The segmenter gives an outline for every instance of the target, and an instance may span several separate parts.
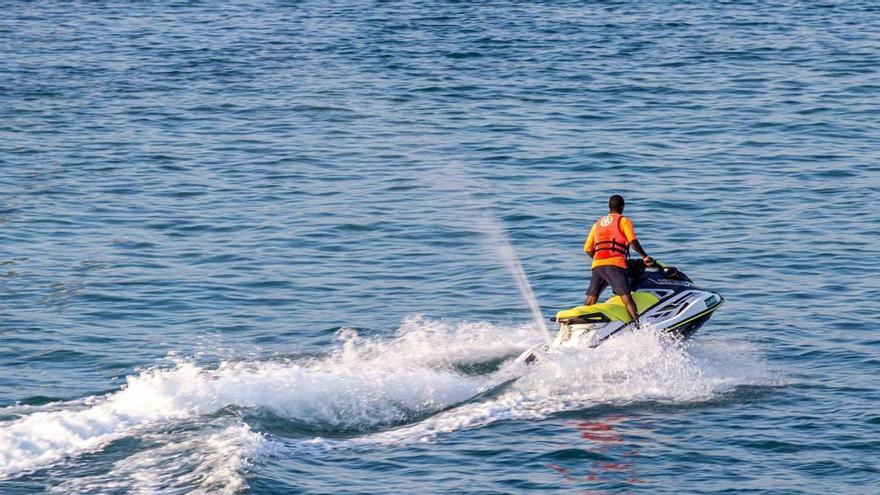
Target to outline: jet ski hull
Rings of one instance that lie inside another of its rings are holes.
[[[716,292],[698,288],[684,274],[673,268],[645,269],[643,265],[631,271],[631,276],[638,278],[632,281],[637,290],[633,294],[639,310],[640,324],[664,332],[680,340],[688,339],[710,318],[712,313],[724,302],[723,297]],[[559,324],[559,330],[552,344],[539,344],[521,354],[516,361],[530,364],[543,356],[569,348],[595,348],[616,335],[635,330],[633,324],[622,319],[629,319],[628,315],[621,316],[620,308],[612,308],[609,304],[622,304],[617,297],[594,306],[583,306],[559,312],[554,320]]]

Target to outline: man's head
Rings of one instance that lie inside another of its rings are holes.
[[[610,212],[615,213],[622,214],[625,206],[625,202],[623,197],[615,194],[610,197],[609,202],[609,208]]]

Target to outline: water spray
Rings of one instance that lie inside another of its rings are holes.
[[[548,344],[552,343],[552,337],[543,316],[539,305],[517,254],[507,235],[502,223],[486,211],[483,217],[484,230],[491,241],[496,252],[516,282],[521,294],[529,306],[534,322],[542,331]]]

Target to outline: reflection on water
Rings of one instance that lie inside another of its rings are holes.
[[[567,467],[556,464],[547,464],[548,468],[560,474],[566,483],[613,484],[619,486],[612,492],[618,494],[620,484],[642,484],[648,482],[638,476],[637,462],[640,451],[635,444],[635,439],[626,437],[627,423],[631,424],[633,420],[623,415],[609,415],[592,420],[569,421],[566,424],[578,432],[580,437],[584,441],[576,446],[597,455],[592,457],[602,459],[588,461],[586,465]],[[588,494],[606,494],[612,491],[591,489],[581,493]],[[640,422],[639,427],[646,426]]]

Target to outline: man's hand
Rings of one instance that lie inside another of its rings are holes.
[[[655,260],[652,257],[648,256],[644,256],[643,258],[643,262],[644,262],[646,266],[652,266],[655,264]]]

